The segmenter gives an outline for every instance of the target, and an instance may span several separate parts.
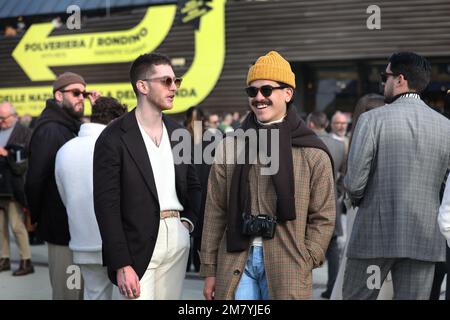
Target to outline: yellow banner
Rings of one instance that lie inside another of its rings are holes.
[[[30,27],[13,52],[12,56],[32,81],[54,80],[57,76],[47,67],[52,66],[79,65],[127,62],[131,61],[138,55],[152,51],[159,46],[169,32],[176,13],[176,6],[161,6],[148,9],[144,18],[138,25],[130,30],[122,31],[81,34],[57,36],[48,37],[54,27],[52,23],[45,23],[35,24]]]
[[[176,10],[176,5],[149,7],[146,15],[139,25],[130,30],[123,31],[47,37],[53,28],[49,23],[34,24],[30,27],[13,52],[13,57],[32,81],[54,80],[56,75],[47,67],[56,66],[109,63],[131,61],[141,54],[153,51],[166,37],[174,21]],[[182,86],[178,91],[174,103],[174,108],[167,113],[176,113],[184,111],[190,107],[197,105],[207,97],[219,79],[223,66],[225,55],[225,0],[214,0],[208,4],[212,9],[201,16],[199,29],[195,31],[195,53],[193,61],[190,67],[183,76]],[[39,115],[45,105],[45,101],[52,97],[52,87],[44,86],[9,88],[0,88],[0,101],[8,100],[13,103],[20,115],[24,114]],[[136,101],[130,82],[110,83],[88,84],[87,90],[98,90],[104,95],[112,96],[131,107],[135,105]],[[86,106],[86,114],[90,115],[90,107],[87,101]]]

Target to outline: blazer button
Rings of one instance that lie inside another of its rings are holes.
[[[234,270],[233,275],[237,276],[240,275],[240,271],[238,270]]]

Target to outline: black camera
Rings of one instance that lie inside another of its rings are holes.
[[[269,239],[273,238],[275,233],[276,221],[276,217],[271,216],[262,214],[256,216],[248,214],[243,215],[243,228],[242,232],[244,235],[257,236],[261,236],[264,238]]]

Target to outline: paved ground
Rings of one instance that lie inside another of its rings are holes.
[[[11,248],[12,270],[8,271],[0,272],[0,300],[46,300],[51,299],[51,290],[49,281],[47,261],[47,245],[31,246],[32,258],[35,268],[36,273],[20,277],[12,277],[12,271],[18,268],[19,255],[15,243],[12,243]],[[182,300],[203,300],[202,290],[203,288],[203,281],[194,273],[188,273],[185,280]],[[320,293],[325,290],[327,268],[326,265],[313,271],[313,275],[314,289],[313,294],[315,299],[320,299]],[[15,238],[11,234],[11,239]]]

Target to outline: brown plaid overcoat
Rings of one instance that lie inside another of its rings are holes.
[[[275,238],[263,241],[264,259],[270,299],[310,299],[312,295],[312,269],[321,265],[325,259],[325,253],[334,230],[335,218],[335,196],[332,166],[329,157],[324,151],[314,148],[292,148],[294,170],[296,219],[277,224]],[[226,248],[227,209],[234,164],[229,164],[231,151],[230,144],[233,138],[225,138],[216,149],[215,162],[212,166],[209,178],[200,258],[202,263],[200,273],[202,277],[216,276],[215,299],[234,299],[234,293],[245,268],[248,251],[229,253]],[[277,196],[270,176],[260,175],[260,165],[252,165],[249,175],[252,214],[275,214]]]

